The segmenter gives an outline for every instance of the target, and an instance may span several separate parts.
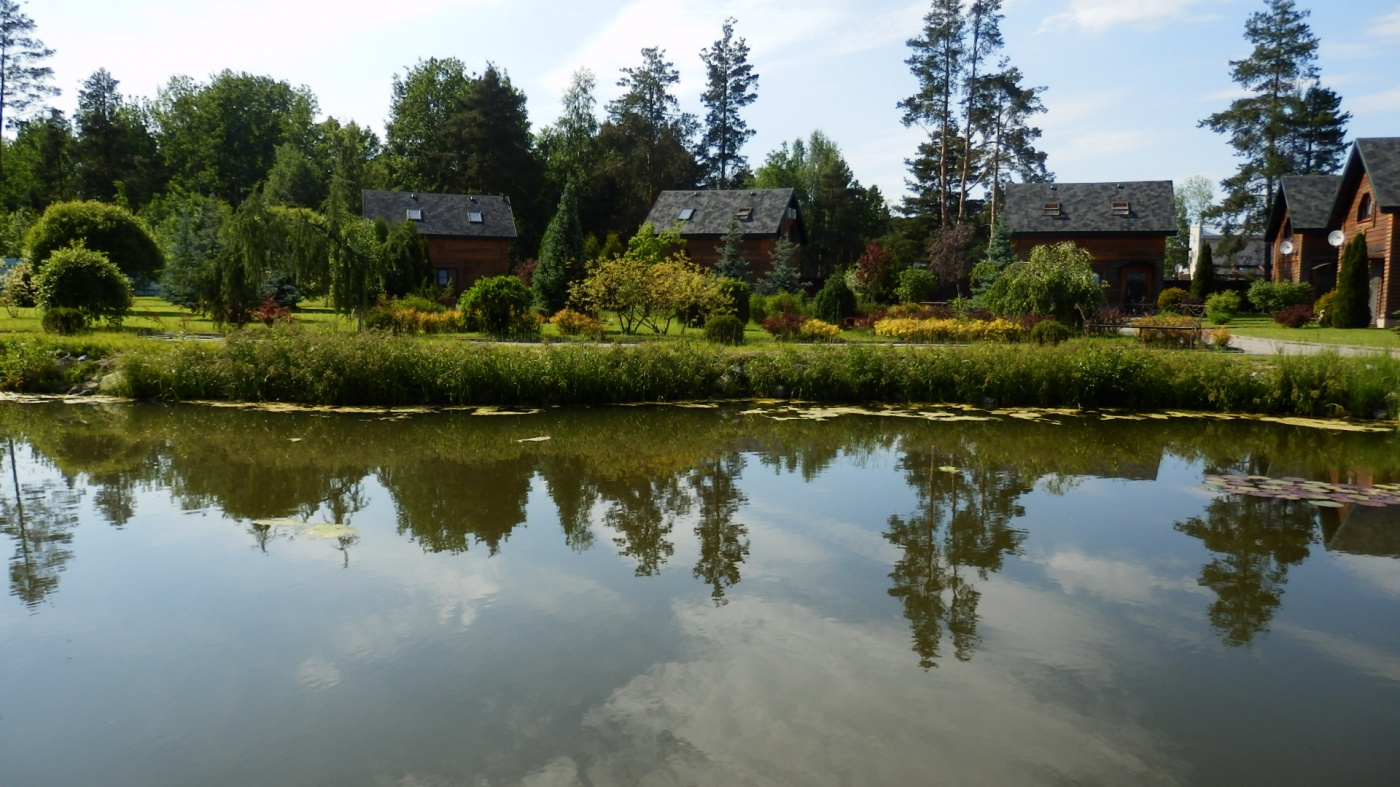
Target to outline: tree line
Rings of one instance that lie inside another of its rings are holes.
[[[757,99],[760,79],[733,18],[724,20],[718,40],[698,53],[706,72],[702,118],[682,110],[677,95],[680,73],[663,48],[642,48],[638,62],[618,72],[620,95],[599,109],[597,75],[585,68],[574,73],[554,123],[532,127],[523,93],[494,62],[477,73],[458,58],[427,58],[395,74],[384,138],[357,123],[321,115],[312,89],[267,76],[225,70],[206,80],[174,76],[151,100],[126,97],[109,71],[100,69],[83,82],[72,118],[44,103],[55,94],[45,48],[17,0],[0,0],[0,119],[17,133],[0,145],[0,252],[20,255],[25,230],[49,204],[90,199],[128,207],[155,230],[166,248],[198,246],[192,216],[208,224],[254,200],[257,210],[311,211],[322,228],[338,232],[360,214],[361,189],[510,195],[518,223],[517,263],[548,255],[550,225],[567,226],[570,241],[552,252],[591,257],[616,248],[637,229],[661,190],[705,188],[795,188],[809,233],[800,275],[809,282],[852,268],[877,242],[893,269],[926,268],[954,295],[985,288],[1007,261],[996,237],[1001,190],[1008,182],[1053,180],[1034,120],[1044,110],[1044,87],[1029,86],[1004,51],[1002,0],[932,0],[906,59],[919,87],[897,106],[904,124],[927,132],[907,164],[907,192],[895,209],[877,187],[861,185],[835,142],[820,131],[782,145],[753,168],[743,150],[754,134],[743,114]],[[1340,111],[1340,96],[1322,85],[1316,64],[1317,40],[1292,0],[1264,0],[1267,9],[1250,16],[1245,29],[1251,56],[1231,63],[1233,78],[1251,94],[1200,122],[1229,138],[1242,162],[1238,173],[1222,181],[1223,202],[1193,209],[1239,236],[1258,230],[1282,175],[1335,172],[1340,165],[1348,114]],[[330,238],[327,253],[353,255],[353,243]]]

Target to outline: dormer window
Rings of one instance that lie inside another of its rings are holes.
[[[1047,202],[1043,204],[1043,216],[1057,217],[1062,215],[1061,203],[1057,202]]]
[[[484,219],[483,214],[480,212],[469,212],[469,222],[473,224],[484,224]]]
[[[1131,209],[1129,201],[1114,201],[1112,204],[1112,215],[1117,216],[1131,216]]]
[[[754,208],[750,207],[740,209],[735,212],[734,218],[739,221],[751,221],[754,214]]]
[[[1366,194],[1361,197],[1357,212],[1357,221],[1366,221],[1374,218],[1374,202],[1371,194]]]
[[[406,219],[410,221],[419,222],[423,222],[423,211],[420,209],[406,209]]]

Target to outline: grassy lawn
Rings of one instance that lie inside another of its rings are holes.
[[[1281,326],[1268,317],[1262,316],[1239,317],[1226,326],[1233,335],[1277,340],[1387,348],[1400,348],[1400,335],[1393,330],[1372,328],[1358,329],[1340,329],[1311,326],[1294,329]]]

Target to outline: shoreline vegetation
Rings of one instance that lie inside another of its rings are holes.
[[[94,392],[145,401],[215,400],[345,406],[584,405],[769,398],[845,404],[888,403],[1161,411],[1175,410],[1320,418],[1397,419],[1400,359],[1381,356],[1347,358],[1333,355],[1258,357],[1164,350],[1117,342],[1071,341],[1059,345],[1009,344],[935,345],[800,345],[760,352],[693,341],[615,345],[556,343],[522,345],[420,340],[378,332],[331,334],[279,328],[236,332],[221,342],[166,342],[142,339],[110,343],[75,337],[26,336],[0,339],[0,390],[24,393]]]

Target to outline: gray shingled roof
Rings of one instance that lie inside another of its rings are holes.
[[[507,198],[501,196],[437,194],[364,190],[362,216],[369,219],[382,218],[392,224],[406,221],[409,210],[422,210],[422,221],[419,225],[420,234],[428,236],[498,238],[515,238],[517,234],[512,208]],[[471,213],[480,213],[482,221],[477,223],[471,221]]]
[[[1370,176],[1377,206],[1383,210],[1393,210],[1400,209],[1400,137],[1388,138],[1364,138],[1356,140],[1355,150],[1360,156],[1367,172]]]
[[[1305,176],[1286,176],[1281,178],[1279,190],[1271,207],[1265,237],[1271,238],[1276,235],[1286,210],[1289,214],[1294,231],[1324,230],[1328,228],[1332,211],[1343,178],[1336,175],[1309,175]]]
[[[705,235],[723,236],[729,232],[731,221],[740,210],[753,209],[751,218],[739,223],[745,235],[776,235],[779,231],[785,212],[790,208],[797,212],[798,206],[794,189],[770,189],[766,190],[728,190],[662,191],[646,219],[660,231],[669,229],[680,221],[682,236]],[[694,211],[688,220],[680,220],[681,213],[688,209]]]
[[[1112,183],[1047,183],[1011,184],[1007,186],[1003,215],[1012,234],[1112,234],[1123,233],[1169,235],[1177,233],[1173,207],[1173,185],[1171,181]],[[1129,202],[1129,215],[1123,216],[1113,214],[1113,202]],[[1060,203],[1060,215],[1046,215],[1046,203]]]

